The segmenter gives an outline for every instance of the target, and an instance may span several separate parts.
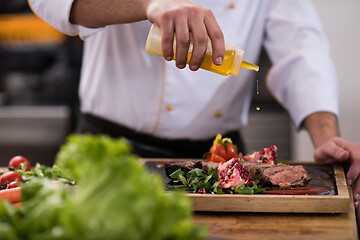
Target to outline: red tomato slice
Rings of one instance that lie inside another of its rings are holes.
[[[226,159],[226,153],[225,148],[223,144],[224,143],[218,143],[214,146],[213,153],[214,153],[225,159]]]
[[[211,156],[210,161],[215,162],[225,162],[226,160],[222,157],[216,154],[217,153],[212,153]]]
[[[211,147],[209,152],[211,152],[212,153],[214,149],[214,145],[212,146]]]
[[[211,161],[211,157],[212,153],[207,153],[206,155],[206,159],[207,161]]]
[[[229,160],[237,156],[237,152],[236,149],[233,144],[229,143],[227,143],[226,146],[226,160]]]

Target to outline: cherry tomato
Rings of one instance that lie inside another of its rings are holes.
[[[211,157],[212,153],[206,153],[206,159],[207,161],[211,161]]]
[[[9,163],[8,167],[11,167],[16,169],[20,169],[20,164],[22,163],[26,163],[26,169],[24,170],[29,171],[31,170],[31,165],[28,159],[22,156],[16,156],[12,158]]]
[[[214,148],[214,144],[213,147],[212,145],[209,152],[213,152]]]
[[[211,156],[210,161],[215,162],[225,162],[226,160],[222,157],[215,153],[212,153]]]
[[[225,159],[226,157],[226,153],[225,148],[223,144],[224,143],[218,143],[214,146],[213,150],[213,154],[214,153]]]
[[[237,156],[237,151],[234,145],[230,143],[227,143],[226,146],[226,160],[229,160]]]
[[[8,171],[4,173],[0,176],[0,183],[1,189],[6,184],[14,181],[23,182],[21,175],[17,172],[13,171]]]
[[[13,188],[21,186],[22,183],[16,180],[17,181],[13,181],[11,182],[7,185],[7,189]]]

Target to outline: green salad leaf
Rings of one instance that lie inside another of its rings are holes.
[[[289,165],[286,161],[285,159],[281,158],[277,159],[276,158],[274,162],[276,163],[274,164],[282,164]]]
[[[186,173],[183,170],[179,169],[173,172],[169,177],[173,178],[171,182],[170,188],[177,189],[181,189],[189,191],[193,191],[195,193],[200,189],[204,189],[208,192],[210,192],[214,184],[217,182],[218,178],[217,174],[217,170],[213,168],[210,168],[206,173],[203,169],[195,168]]]
[[[249,183],[246,185],[242,185],[234,187],[231,187],[231,189],[234,193],[239,194],[254,194],[261,193],[265,191],[265,189],[258,186],[259,180],[257,180],[252,182],[251,186],[250,187]]]
[[[26,167],[26,163],[21,163],[20,165],[20,169],[16,169],[11,167],[7,168],[11,171],[15,171],[19,173],[22,177],[24,183],[25,183],[35,178],[39,178],[43,179],[44,178],[50,180],[58,181],[62,183],[71,185],[75,185],[75,180],[71,178],[67,178],[62,175],[60,170],[58,166],[54,165],[51,167],[38,163],[32,168],[32,171],[25,171]],[[0,175],[4,173],[5,172],[0,172]]]
[[[132,147],[123,139],[112,139],[106,136],[80,135],[71,135],[57,156],[55,165],[62,177],[76,181],[76,187],[72,189],[67,188],[60,184],[54,184],[46,179],[34,178],[23,185],[22,194],[22,207],[16,209],[6,202],[0,201],[0,233],[1,239],[131,239],[205,239],[207,232],[207,228],[195,226],[191,218],[191,205],[189,199],[183,194],[178,192],[166,193],[162,179],[159,175],[147,171],[144,165],[139,162],[138,157],[130,153]]]
[[[183,170],[179,169],[173,172],[170,176],[172,178],[170,182],[170,188],[177,189],[182,189],[186,191],[191,191],[195,193],[199,191],[200,189],[204,189],[208,193],[224,194],[224,193],[247,194],[254,194],[261,193],[265,191],[265,189],[259,186],[259,180],[249,182],[245,185],[236,186],[229,189],[223,189],[218,181],[217,168],[210,168],[206,173],[203,169],[195,168],[186,173]]]

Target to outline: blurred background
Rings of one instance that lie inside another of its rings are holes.
[[[78,108],[78,99],[77,94],[82,52],[82,41],[77,37],[66,36],[57,31],[35,16],[31,11],[26,0],[0,0],[0,159],[1,166],[7,165],[10,158],[15,155],[24,155],[31,161],[51,165],[58,150],[68,134],[74,130]],[[357,75],[360,52],[360,29],[357,25],[360,21],[360,15],[356,12],[360,7],[360,1],[354,0],[343,1],[333,0],[313,0],[316,8],[332,47],[332,55],[338,70],[340,94],[340,128],[342,136],[349,140],[360,143],[360,95],[358,91],[360,87],[360,81]],[[256,87],[254,87],[254,95],[249,120],[249,126],[241,130],[248,151],[252,151],[271,145],[277,145],[279,149],[279,156],[285,159],[294,160],[313,161],[313,147],[306,131],[296,132],[286,112],[276,102],[267,91],[265,85],[265,76],[270,65],[267,56],[263,53],[259,64],[261,68],[258,77],[259,90],[260,94],[256,95]],[[260,111],[255,110],[259,105]]]
[[[0,139],[0,166],[5,166],[13,155],[24,155],[33,163],[38,162],[52,166],[54,157],[67,134],[74,130],[78,106],[77,91],[81,64],[82,46],[81,40],[76,37],[68,37],[62,34],[33,14],[26,0],[0,0]]]
[[[340,114],[340,133],[346,139],[360,144],[360,97],[359,93],[360,85],[360,79],[358,75],[360,60],[358,57],[360,53],[360,28],[358,24],[360,23],[360,15],[357,13],[360,8],[360,1],[356,0],[341,1],[333,0],[313,0],[313,3],[323,24],[324,29],[332,48],[332,56],[335,62],[337,68],[339,80],[339,92],[340,100],[339,104]],[[313,147],[307,133],[303,132],[297,134],[293,132],[292,135],[293,155],[293,159],[306,160],[313,159]]]

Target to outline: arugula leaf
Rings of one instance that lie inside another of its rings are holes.
[[[259,184],[259,180],[255,180],[257,181],[253,181],[253,186],[251,188],[253,189],[254,193],[254,194],[261,193],[265,191],[265,188],[260,187]],[[246,184],[249,185],[249,184],[250,183]]]
[[[185,175],[185,172],[183,170],[179,169],[177,170],[170,175],[170,177],[171,177],[178,180],[178,181],[183,183],[184,186],[188,186],[189,184],[187,180],[184,175]]]
[[[218,181],[214,183],[212,187],[213,192],[217,194],[224,194],[225,192],[223,190],[220,186],[220,181],[219,183]]]
[[[254,194],[254,192],[252,188],[244,185],[239,185],[241,186],[231,187],[231,189],[232,191],[237,194]]]
[[[22,177],[24,183],[36,178],[46,179],[50,180],[59,181],[65,184],[74,185],[75,185],[75,181],[73,179],[69,178],[65,178],[60,172],[60,170],[58,166],[54,165],[53,167],[49,167],[45,165],[38,163],[32,168],[32,171],[25,171],[26,167],[26,161],[25,164],[21,163],[20,165],[20,169],[16,169],[11,167],[8,168],[9,170],[18,172]],[[0,175],[4,173],[5,172],[1,172]]]
[[[210,168],[206,173],[203,169],[195,168],[185,174],[181,169],[179,169],[170,175],[173,179],[170,181],[174,184],[182,183],[182,185],[178,185],[172,186],[169,188],[178,189],[182,189],[188,191],[192,191],[195,193],[201,189],[205,189],[209,193],[224,194],[230,192],[237,194],[252,194],[261,193],[265,191],[265,189],[258,186],[259,180],[253,181],[250,188],[249,182],[246,186],[244,185],[233,187],[229,189],[225,189],[221,188],[220,183],[218,181],[217,168]]]
[[[285,159],[281,158],[280,159],[276,159],[274,162],[276,163],[274,164],[283,164],[288,165],[288,164]]]

